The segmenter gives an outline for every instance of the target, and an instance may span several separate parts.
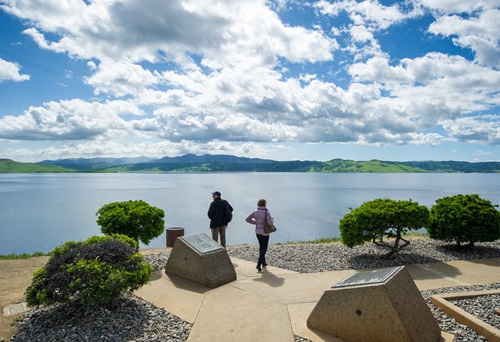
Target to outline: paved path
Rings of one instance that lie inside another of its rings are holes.
[[[322,294],[334,284],[357,272],[352,270],[302,274],[269,266],[261,273],[257,273],[254,262],[231,258],[237,274],[237,280],[215,289],[210,289],[179,277],[167,274],[163,271],[155,272],[150,283],[135,291],[137,295],[194,325],[187,341],[294,341],[294,335],[317,341],[340,341],[331,337],[308,329],[306,325],[307,318]],[[471,261],[461,261],[415,265],[408,265],[407,268],[420,291],[439,288],[500,282],[500,258],[494,258]]]

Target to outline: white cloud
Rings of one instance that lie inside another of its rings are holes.
[[[129,101],[114,101],[103,104],[99,103],[90,103],[76,99],[74,100],[47,103],[42,107],[30,107],[22,116],[6,116],[0,119],[0,138],[15,140],[72,140],[95,139],[101,136],[121,136],[128,131],[128,123],[118,116],[127,114],[138,115],[143,113]]]
[[[379,1],[373,0],[361,1],[345,0],[330,2],[324,0],[320,0],[315,5],[323,14],[335,17],[345,11],[350,17],[354,26],[365,26],[372,31],[384,30],[409,18],[413,18],[422,14],[421,10],[417,8],[411,10],[406,13],[399,3],[389,6],[384,6]]]
[[[487,122],[471,113],[484,113],[499,105],[498,83],[500,84],[498,36],[499,10],[492,8],[494,1],[413,1],[386,6],[375,0],[318,1],[315,6],[318,21],[332,22],[335,27],[311,25],[314,29],[284,23],[266,0],[226,0],[214,2],[203,0],[131,0],[127,1],[95,0],[90,2],[49,0],[5,0],[4,10],[27,21],[31,26],[24,31],[41,48],[86,61],[90,74],[83,79],[95,94],[109,100],[62,100],[31,107],[21,115],[0,118],[0,138],[15,140],[73,141],[61,148],[61,155],[75,148],[82,154],[143,154],[146,150],[170,155],[185,152],[203,152],[211,149],[245,153],[261,143],[290,142],[335,142],[376,145],[395,144],[436,145],[450,139],[490,144],[498,144],[498,117],[491,117]],[[461,56],[428,51],[411,58],[391,56],[378,39],[421,15],[429,9],[436,18],[426,33],[453,40],[458,47],[474,50],[476,58],[473,62]],[[1,73],[8,68],[0,68],[0,81],[29,79],[28,75],[20,75],[18,65],[0,60],[12,69],[5,77]],[[345,73],[345,83],[323,76],[327,73]],[[281,0],[273,5],[284,12],[292,2]],[[444,134],[428,133],[435,127],[444,128]],[[48,150],[41,153],[56,155],[56,151]],[[466,15],[456,15],[462,11],[474,11]],[[343,21],[341,25],[335,21],[340,15]],[[121,139],[119,143],[111,141],[115,136]]]
[[[92,86],[95,94],[112,94],[115,96],[120,97],[128,95],[137,95],[146,89],[160,83],[159,77],[149,70],[145,69],[138,65],[126,62],[115,62],[107,60],[107,61],[100,63],[97,71],[91,76],[84,79],[86,83]]]
[[[465,48],[469,48],[475,52],[477,61],[482,64],[500,67],[500,54],[499,35],[500,9],[492,9],[480,13],[478,17],[472,16],[471,18],[465,19],[457,15],[440,17],[433,23],[429,26],[429,32],[438,35],[442,35],[448,37],[454,37],[453,42],[458,46]]]
[[[332,59],[331,51],[336,48],[336,42],[318,31],[283,25],[276,14],[267,7],[264,0],[250,2],[242,0],[229,0],[212,3],[199,0],[183,1],[176,0],[168,1],[157,0],[117,2],[101,0],[93,1],[88,5],[80,1],[66,1],[64,6],[59,6],[59,0],[43,1],[20,0],[7,2],[3,8],[8,12],[32,22],[35,25],[24,32],[32,37],[40,47],[86,59],[95,58],[102,60],[111,59],[118,61],[126,58],[134,62],[146,60],[152,62],[163,60],[180,61],[185,53],[203,54],[209,65],[215,63],[224,66],[242,62],[242,57],[258,54],[269,57],[272,64],[275,56],[282,56],[292,61],[317,61]],[[49,41],[41,31],[51,33],[62,38]]]
[[[356,63],[349,69],[354,79],[360,82],[370,82],[379,87],[381,92],[388,92],[391,96],[372,97],[369,107],[373,113],[378,113],[379,124],[390,131],[395,132],[407,129],[415,131],[424,130],[442,124],[449,134],[457,137],[466,135],[457,131],[458,123],[473,120],[460,118],[464,114],[484,111],[499,105],[498,85],[500,81],[500,72],[479,66],[460,57],[452,57],[441,54],[429,54],[423,57],[411,60],[405,59],[395,66],[391,66],[388,61],[380,58],[373,58],[364,63]],[[478,134],[472,141],[493,144],[497,143],[497,138],[491,132],[487,134]],[[499,125],[498,117],[492,119],[490,124]],[[480,125],[474,125],[473,128],[483,131]],[[387,128],[386,123],[391,123],[393,127]],[[386,117],[387,121],[380,119]]]
[[[20,74],[20,66],[16,63],[9,62],[0,58],[0,83],[7,81],[12,81],[19,82],[26,81],[30,79],[30,75]]]
[[[496,115],[482,115],[484,116],[467,117],[459,118],[452,121],[447,121],[443,123],[443,127],[449,132],[450,136],[459,141],[472,142],[482,142],[486,141],[491,145],[498,145],[500,142],[500,116]]]
[[[101,157],[105,158],[128,157],[139,157],[143,156],[153,158],[160,158],[166,156],[176,156],[191,153],[200,155],[207,154],[217,154],[248,155],[256,157],[263,158],[275,148],[280,148],[279,145],[271,147],[267,145],[255,143],[239,143],[216,141],[198,143],[191,141],[172,142],[166,141],[143,141],[130,139],[121,141],[106,139],[98,139],[89,141],[65,143],[61,145],[54,145],[42,146],[38,145],[28,149],[19,148],[18,146],[13,146],[6,148],[0,149],[0,158],[11,158],[14,154],[16,161],[31,161],[52,160],[67,158],[86,158]]]
[[[442,13],[456,13],[471,12],[482,9],[489,9],[496,8],[500,6],[500,0],[413,0],[414,2],[432,10],[441,12]]]

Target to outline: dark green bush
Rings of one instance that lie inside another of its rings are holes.
[[[361,245],[370,241],[378,245],[389,249],[391,251],[385,256],[388,258],[396,257],[400,250],[410,244],[410,242],[401,237],[410,230],[415,230],[423,228],[429,217],[429,209],[411,200],[376,199],[363,203],[360,207],[353,209],[340,220],[339,227],[342,242],[347,246],[351,248],[357,245]],[[384,243],[384,237],[395,238],[394,244]]]
[[[431,209],[429,223],[427,229],[430,238],[450,242],[455,241],[459,247],[463,243],[468,243],[471,247],[477,242],[483,242],[494,241],[500,238],[500,212],[495,208],[499,205],[494,205],[488,200],[483,199],[476,194],[447,196],[437,200],[436,203]]]
[[[104,205],[98,210],[96,215],[98,216],[97,223],[101,228],[102,233],[107,234],[123,234],[133,239],[137,242],[141,242],[148,245],[151,240],[159,236],[163,233],[165,224],[164,219],[164,211],[141,200],[131,201],[114,202]]]
[[[98,304],[104,303],[113,309],[115,299],[123,292],[136,290],[149,281],[153,267],[144,261],[144,257],[136,251],[136,242],[124,235],[113,235],[111,236],[94,236],[83,242],[77,242],[71,241],[57,247],[50,253],[51,257],[46,265],[34,273],[32,284],[26,289],[26,302],[31,306],[46,304],[63,303],[74,299],[84,303]]]

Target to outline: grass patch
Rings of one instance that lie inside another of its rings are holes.
[[[16,254],[0,255],[0,260],[7,260],[24,259],[28,259],[34,257],[46,256],[49,254],[47,253],[39,252],[35,252],[31,254],[26,253],[22,254]]]
[[[337,243],[341,243],[341,238],[339,237],[334,237],[332,238],[320,238],[315,240],[307,241],[297,241],[295,242],[291,241],[284,243],[273,243],[273,245],[282,245],[303,244],[324,244]],[[428,237],[428,236],[427,232],[409,232],[402,236],[406,238],[411,237],[418,237],[416,238],[423,237]]]
[[[323,244],[336,243],[341,242],[341,239],[338,237],[334,237],[332,238],[322,238],[314,240],[308,241],[300,241],[294,242],[290,241],[285,243],[275,243],[275,245],[280,245],[299,244]]]

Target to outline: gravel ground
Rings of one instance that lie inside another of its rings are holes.
[[[118,300],[118,308],[114,311],[89,305],[62,304],[34,309],[23,316],[18,322],[19,328],[18,333],[13,341],[139,341],[186,341],[191,329],[191,325],[177,317],[129,293]],[[500,242],[478,244],[474,249],[456,250],[453,246],[427,239],[418,239],[413,241],[396,260],[385,260],[380,257],[387,252],[369,244],[351,249],[336,244],[270,245],[267,255],[268,265],[304,273],[379,267],[388,267],[409,264],[500,257]],[[483,290],[500,288],[500,283],[481,286],[464,286],[427,291],[422,293],[442,330],[455,335],[455,341],[486,341],[484,338],[465,326],[461,325],[432,305],[428,299],[432,294]],[[499,329],[499,317],[491,311],[500,307],[499,296],[480,296],[473,299],[455,301],[457,305]],[[257,261],[258,246],[250,245],[229,247],[228,252],[230,256],[252,261]],[[169,256],[169,251],[146,255],[146,260],[157,269],[163,268]],[[309,340],[296,336],[295,341],[304,342]]]
[[[447,293],[463,292],[478,291],[496,289],[500,289],[500,283],[485,285],[463,286],[424,291],[421,292],[435,318],[440,326],[442,331],[448,332],[455,335],[455,342],[464,341],[487,341],[485,338],[466,326],[458,323],[453,319],[448,316],[440,309],[431,304],[429,298],[431,295]],[[472,314],[486,323],[500,330],[499,319],[495,312],[495,308],[500,308],[500,297],[497,295],[490,295],[450,301],[451,302],[467,312]]]

